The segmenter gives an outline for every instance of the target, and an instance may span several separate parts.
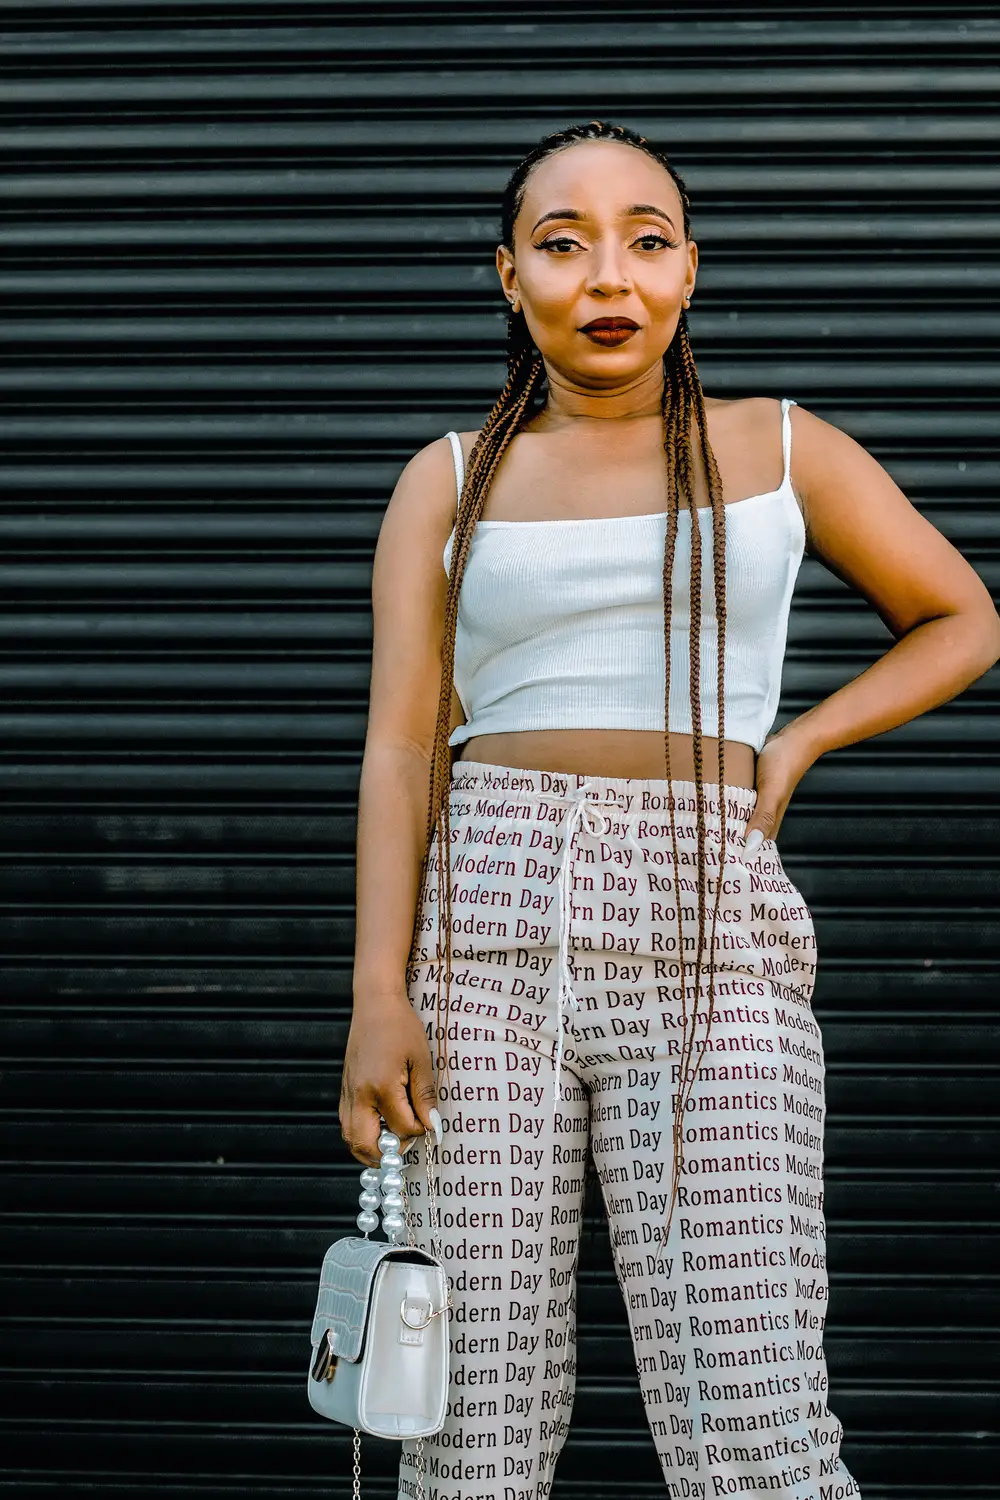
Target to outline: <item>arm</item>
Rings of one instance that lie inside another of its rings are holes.
[[[793,410],[793,479],[803,500],[809,552],[868,600],[897,642],[860,675],[783,727],[761,750],[758,765],[758,804],[748,825],[773,838],[796,783],[815,760],[828,751],[884,733],[957,696],[1000,658],[1000,618],[984,582],[959,551],[915,508],[875,458],[847,434],[802,408]]]
[[[369,714],[359,790],[356,880],[356,929],[352,1020],[345,1058],[339,1120],[351,1152],[360,1160],[378,1165],[379,1114],[404,1141],[431,1127],[430,1111],[436,1104],[429,1044],[408,998],[405,973],[415,915],[420,868],[425,849],[431,761],[441,673],[441,651],[447,583],[441,556],[455,513],[454,474],[448,440],[440,439],[418,452],[403,471],[385,512],[375,553],[372,587],[374,633]]]

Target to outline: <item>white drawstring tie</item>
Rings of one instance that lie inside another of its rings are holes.
[[[558,1033],[555,1066],[554,1115],[563,1097],[561,1077],[565,1027],[568,1015],[579,1010],[579,1001],[573,989],[569,965],[572,865],[572,841],[578,829],[585,826],[592,835],[606,837],[612,832],[613,822],[600,808],[601,800],[596,794],[593,781],[589,780],[568,794],[570,807],[564,823],[563,835],[564,841],[559,878],[560,922],[558,960]],[[545,1465],[551,1475],[552,1453],[558,1419],[561,1415],[563,1393],[569,1356],[570,1298],[568,1294],[566,1324],[556,1405],[557,1418],[552,1423]],[[629,814],[621,814],[625,821],[625,837],[643,861],[643,851],[633,832]]]
[[[566,1024],[570,1015],[579,1010],[579,1002],[573,988],[569,962],[573,841],[578,829],[584,826],[592,836],[606,837],[612,830],[612,820],[601,809],[601,799],[596,793],[596,785],[591,779],[568,794],[570,805],[564,824],[563,835],[564,842],[558,883],[560,912],[558,956],[558,1029],[555,1065],[555,1082],[554,1105],[556,1110],[564,1098],[561,1076]],[[642,860],[643,852],[637,842],[626,814],[625,835]]]

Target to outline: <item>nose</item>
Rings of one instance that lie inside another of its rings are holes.
[[[606,236],[597,241],[589,258],[587,291],[602,296],[613,296],[631,289],[632,283],[627,264],[626,252],[614,236]]]

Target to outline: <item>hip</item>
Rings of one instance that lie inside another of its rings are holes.
[[[767,840],[749,861],[742,860],[743,838],[756,801],[756,791],[737,784],[704,782],[700,819],[696,784],[686,779],[594,776],[463,760],[454,765],[449,796],[449,881],[444,887],[439,833],[435,830],[422,897],[421,941],[425,960],[444,954],[440,896],[447,890],[451,908],[450,955],[477,963],[493,963],[492,955],[527,954],[557,951],[634,961],[639,958],[662,959],[665,979],[703,952],[721,968],[789,984],[808,999],[817,967],[814,919],[799,889],[786,873],[775,840]]]

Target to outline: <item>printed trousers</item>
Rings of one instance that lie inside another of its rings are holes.
[[[715,1013],[706,1036],[707,975],[694,995],[698,853],[694,781],[672,781],[678,850],[675,868],[667,780],[589,777],[458,761],[451,783],[452,986],[447,1021],[438,1019],[438,839],[433,842],[408,993],[433,1045],[444,1131],[438,1174],[441,1243],[453,1294],[449,1407],[445,1428],[424,1444],[427,1500],[545,1500],[567,1432],[576,1383],[576,1271],[588,1151],[600,1179],[647,1419],[670,1500],[767,1493],[785,1500],[847,1500],[860,1492],[840,1459],[841,1425],[828,1406],[823,1334],[828,1293],[823,1206],[824,1059],[821,1035],[811,1012],[817,947],[811,915],[771,839],[745,864],[740,849],[756,791],[726,783],[726,843],[715,945]],[[672,1187],[674,1116],[683,1079],[683,1011],[697,1006],[699,1065],[682,1117],[683,1157],[669,1239],[661,1242]],[[719,784],[705,784],[706,935],[710,931],[721,853]],[[407,1197],[418,1243],[429,1244],[422,1140],[407,1153]],[[399,1497],[417,1496],[415,1444],[405,1443],[400,1464]],[[690,990],[682,1007],[678,943],[683,943]]]

